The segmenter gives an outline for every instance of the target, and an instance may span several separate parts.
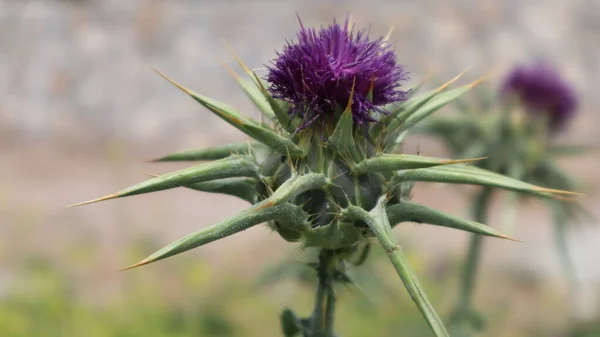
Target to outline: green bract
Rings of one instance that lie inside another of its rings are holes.
[[[287,113],[286,104],[270,96],[259,78],[243,65],[250,79],[233,76],[264,116],[265,122],[255,120],[227,105],[193,92],[160,73],[165,78],[210,111],[250,137],[251,142],[176,153],[162,157],[155,161],[208,161],[179,171],[157,176],[111,195],[81,204],[180,187],[185,187],[205,192],[233,195],[249,202],[252,206],[232,217],[191,234],[166,246],[130,268],[154,262],[229,236],[264,222],[287,241],[298,242],[307,247],[321,248],[323,261],[334,261],[335,270],[342,273],[345,260],[356,260],[356,254],[362,254],[365,243],[375,238],[387,252],[394,267],[412,298],[437,336],[449,336],[429,302],[392,232],[392,226],[402,222],[422,222],[500,238],[508,237],[485,225],[457,217],[409,201],[413,182],[422,181],[493,186],[544,197],[564,192],[542,188],[471,166],[460,164],[481,159],[448,160],[400,153],[402,141],[412,126],[471,89],[479,81],[453,89],[448,89],[460,76],[431,92],[411,98],[397,106],[390,106],[389,113],[368,127],[355,128],[349,104],[331,130],[304,129],[296,132],[301,121]],[[310,322],[295,320],[293,313],[286,311],[282,317],[286,336],[318,328],[323,317],[315,318]],[[487,156],[485,152],[477,152],[478,157]],[[326,268],[319,273],[329,273]]]

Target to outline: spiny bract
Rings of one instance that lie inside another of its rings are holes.
[[[347,21],[343,28],[336,24],[318,31],[301,28],[298,44],[289,44],[271,68],[266,83],[240,61],[250,80],[242,78],[229,69],[238,83],[270,123],[253,120],[230,106],[194,92],[160,74],[206,108],[251,138],[250,142],[171,154],[156,161],[211,161],[178,171],[158,176],[116,193],[87,203],[180,187],[235,196],[250,202],[252,206],[232,217],[212,226],[191,234],[161,249],[130,268],[160,260],[236,233],[265,222],[286,240],[335,251],[341,258],[352,255],[369,238],[376,237],[389,256],[396,270],[414,301],[437,336],[448,336],[445,328],[426,297],[390,229],[399,222],[417,222],[449,227],[495,237],[507,238],[490,227],[450,215],[409,201],[411,185],[417,181],[485,185],[548,197],[561,192],[538,187],[473,167],[453,164],[472,161],[439,159],[401,153],[401,143],[412,126],[471,89],[478,81],[452,89],[447,89],[460,75],[442,86],[418,97],[399,90],[399,81],[404,79],[404,73],[384,39],[369,40],[363,32],[353,37]]]

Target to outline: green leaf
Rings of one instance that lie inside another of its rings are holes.
[[[243,131],[243,127],[247,124],[259,125],[258,122],[241,114],[234,108],[224,103],[199,94],[183,86],[158,70],[153,68],[154,71],[173,85],[191,97],[212,112],[233,126]]]
[[[401,112],[397,114],[397,119],[400,124],[402,124],[410,117],[422,108],[426,104],[430,102],[433,98],[437,96],[448,88],[452,84],[462,77],[469,69],[467,69],[449,81],[443,84],[434,90],[430,91],[430,92],[419,97],[414,98],[407,102],[407,103],[401,111]]]
[[[184,187],[202,192],[215,193],[234,196],[253,204],[255,203],[257,198],[256,194],[258,181],[253,178],[225,178],[227,179],[222,179],[197,183],[186,185]]]
[[[457,166],[448,167],[437,167],[409,170],[399,172],[392,180],[393,184],[408,181],[422,181],[457,184],[467,184],[494,187],[530,194],[542,197],[556,197],[555,194],[577,195],[577,193],[546,188],[541,187],[530,184],[479,168],[471,166]]]
[[[441,337],[449,337],[447,330],[428,299],[419,281],[398,244],[396,239],[392,232],[385,208],[385,197],[381,197],[374,209],[368,212],[361,208],[356,206],[351,206],[344,210],[345,215],[357,220],[361,220],[367,224],[387,253],[393,265],[411,297],[419,309],[436,336]]]
[[[156,162],[186,161],[193,161],[216,160],[225,158],[231,155],[245,155],[250,153],[254,147],[260,146],[260,144],[254,143],[232,143],[229,144],[200,149],[191,150],[173,153],[153,160],[151,161]]]
[[[424,223],[457,229],[483,235],[512,240],[517,241],[486,225],[464,219],[418,204],[410,202],[403,202],[400,204],[394,205],[387,208],[387,215],[391,224],[396,224],[402,222],[411,222]]]
[[[399,170],[423,168],[444,165],[453,165],[453,164],[469,162],[485,159],[485,157],[479,158],[455,160],[434,158],[416,155],[398,154],[383,154],[379,156],[364,160],[353,167],[353,171],[357,173],[376,172],[392,171]]]
[[[272,131],[261,126],[252,125],[248,125],[244,128],[247,130],[247,134],[256,140],[261,142],[266,145],[272,148],[273,150],[282,154],[291,156],[293,158],[302,158],[306,155],[303,150],[291,140],[280,135]]]
[[[267,91],[263,82],[241,59],[227,43],[228,49],[237,62],[250,78],[254,80],[255,87],[260,93],[262,97],[268,104],[270,108],[268,112],[272,116],[268,116],[271,120],[275,117],[288,133],[293,133],[298,125],[291,120],[288,113],[272,95]],[[260,99],[257,96],[256,99]]]
[[[150,179],[110,195],[97,199],[73,205],[71,206],[78,206],[106,200],[170,189],[195,183],[219,179],[234,177],[249,177],[258,178],[257,169],[254,163],[242,157],[231,157],[208,163],[203,163],[192,167],[169,173]]]
[[[274,98],[266,89],[260,80],[255,73],[252,73],[255,78],[258,85],[262,94],[267,101],[280,125],[289,133],[294,133],[299,124],[291,119],[289,114],[287,110],[282,107],[279,101]]]
[[[161,260],[226,237],[242,231],[261,223],[273,220],[299,223],[304,223],[308,216],[300,207],[289,203],[269,207],[265,207],[263,202],[241,212],[219,223],[186,236],[162,248],[141,261],[129,267],[122,269],[127,270]]]
[[[264,208],[283,203],[300,194],[306,191],[323,187],[330,183],[328,179],[322,174],[312,173],[302,175],[294,174],[287,180],[269,197],[268,202],[264,204]]]
[[[416,124],[441,108],[464,94],[483,81],[485,77],[479,79],[461,87],[443,92],[438,95],[426,104],[418,109],[405,119],[397,131],[393,134],[396,138],[394,142],[397,144],[401,143],[406,136],[408,131]],[[391,139],[387,141],[390,143]]]
[[[289,139],[282,136],[251,119],[240,114],[233,108],[225,104],[201,95],[189,90],[157,70],[154,70],[171,83],[190,96],[202,105],[230,124],[254,139],[270,147],[277,152],[287,155],[288,154],[295,158],[304,157],[302,149],[295,144]]]
[[[267,100],[263,93],[258,86],[256,82],[245,79],[240,76],[232,69],[224,63],[222,63],[223,66],[239,85],[248,97],[263,114],[267,119],[271,120],[275,118],[274,112],[270,104]]]
[[[343,153],[353,150],[355,144],[353,136],[353,124],[352,111],[348,108],[341,116],[333,133],[329,138],[327,142],[327,145],[338,152]]]

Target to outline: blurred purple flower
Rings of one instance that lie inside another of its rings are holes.
[[[537,114],[542,113],[547,114],[550,130],[557,131],[565,127],[575,113],[578,105],[577,98],[574,89],[562,78],[558,72],[547,63],[538,62],[530,65],[521,65],[516,67],[505,80],[501,90],[502,96],[506,96],[516,97],[529,113]]]
[[[399,89],[401,80],[408,79],[404,69],[396,63],[396,55],[391,47],[384,44],[383,37],[370,42],[365,29],[354,34],[347,17],[343,26],[333,21],[332,25],[317,31],[313,28],[305,28],[300,20],[300,30],[297,34],[298,42],[288,42],[281,52],[277,52],[277,58],[271,62],[271,66],[267,66],[269,72],[266,78],[270,84],[269,90],[273,96],[290,103],[290,114],[302,117],[303,122],[301,129],[317,121],[323,124],[336,120],[348,103],[354,82],[354,93],[352,101],[352,111],[355,124],[375,121],[372,112],[385,113],[382,105],[406,99],[406,92]]]

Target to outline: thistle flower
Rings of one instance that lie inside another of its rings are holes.
[[[470,166],[443,167],[482,159],[449,160],[400,153],[402,140],[412,127],[445,105],[469,91],[482,80],[448,90],[460,75],[433,91],[403,101],[406,92],[399,90],[399,81],[406,79],[403,69],[396,64],[396,56],[380,39],[370,42],[363,31],[353,36],[347,19],[344,27],[335,24],[318,32],[301,26],[298,43],[286,45],[269,74],[270,89],[238,58],[239,63],[253,81],[248,81],[229,69],[236,81],[272,125],[252,119],[232,107],[194,92],[159,72],[166,79],[210,111],[250,137],[252,141],[170,154],[155,161],[209,161],[181,170],[157,176],[108,196],[79,204],[84,204],[180,187],[211,193],[227,194],[248,201],[252,206],[231,217],[173,242],[127,269],[155,262],[243,231],[264,222],[285,240],[320,250],[316,270],[319,280],[314,312],[308,319],[297,319],[289,309],[281,315],[285,336],[332,336],[335,295],[334,282],[350,279],[345,273],[345,264],[365,260],[372,237],[376,238],[386,252],[411,297],[437,336],[448,336],[443,324],[431,305],[392,232],[392,227],[401,222],[418,222],[453,228],[499,238],[509,238],[489,226],[456,217],[410,201],[410,192],[414,182],[423,181],[490,186],[546,197],[563,192],[541,188]],[[327,128],[311,127],[312,133],[296,131],[313,125],[318,119]],[[369,124],[375,113],[383,113],[378,122]],[[326,130],[326,135],[312,136]],[[356,124],[364,126],[359,133]]]
[[[544,114],[548,119],[550,129],[555,131],[564,128],[574,115],[578,104],[574,90],[557,71],[548,64],[542,62],[539,62],[528,65],[519,65],[507,76],[502,87],[501,92],[505,97],[512,96],[518,98],[520,102],[528,113],[537,114]]]
[[[359,31],[355,34],[349,26],[349,16],[343,26],[334,21],[331,25],[318,31],[313,28],[305,28],[300,20],[301,29],[297,34],[298,42],[289,42],[267,68],[269,72],[267,80],[270,84],[269,91],[273,96],[290,104],[290,114],[302,116],[302,128],[316,121],[323,123],[337,119],[352,97],[351,107],[354,122],[358,124],[375,121],[374,112],[386,113],[382,106],[406,99],[406,92],[400,89],[400,81],[408,79],[403,67],[397,64],[396,55],[391,47],[381,38],[370,41],[366,30]]]

